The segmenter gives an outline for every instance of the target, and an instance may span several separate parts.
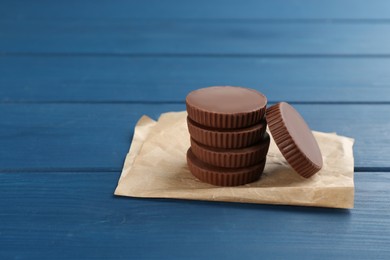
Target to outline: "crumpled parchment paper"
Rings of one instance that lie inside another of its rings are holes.
[[[272,138],[264,172],[260,180],[251,184],[235,187],[219,187],[200,182],[189,172],[186,162],[186,152],[191,143],[186,123],[186,112],[169,112],[161,115],[157,122],[146,116],[142,117],[136,125],[133,140],[122,171],[116,190],[115,195],[135,197],[167,198],[235,202],[311,206],[342,208],[353,208],[354,202],[354,176],[353,139],[330,133],[313,132],[322,152],[324,164],[322,169],[316,174],[310,178],[306,179],[297,174],[288,164],[278,149]]]

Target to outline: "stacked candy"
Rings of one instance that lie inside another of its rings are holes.
[[[266,125],[265,116],[267,101],[266,97],[258,91],[240,87],[218,86],[196,90],[188,94],[186,101],[188,116],[187,120],[188,128],[191,138],[191,146],[187,152],[187,162],[191,173],[201,181],[220,186],[236,186],[246,184],[258,180],[263,172],[270,142],[270,138],[266,131]]]

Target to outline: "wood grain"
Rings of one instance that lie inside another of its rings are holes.
[[[53,21],[49,22],[45,21],[4,21],[0,23],[0,29],[2,36],[0,43],[0,53],[11,55],[23,55],[33,53],[43,54],[96,55],[165,55],[238,56],[310,56],[337,56],[364,57],[369,56],[390,57],[390,23],[323,23],[298,23],[290,22],[282,23],[219,21],[180,21],[176,20],[164,21],[158,20],[114,21]]]
[[[390,59],[340,59],[318,58],[314,59],[296,58],[198,58],[158,58],[98,57],[55,57],[0,57],[0,102],[144,102],[183,102],[184,98],[191,90],[212,85],[238,85],[256,89],[264,93],[270,101],[317,102],[390,102]]]
[[[71,0],[65,2],[41,1],[37,2],[14,0],[4,0],[0,9],[0,15],[1,19],[36,20],[53,20],[60,19],[73,20],[130,19],[139,18],[156,19],[160,18],[167,19],[386,19],[390,18],[389,10],[390,4],[385,0],[377,0],[370,2],[363,0],[337,0],[319,1],[303,0],[295,1],[273,0],[248,0],[244,2],[236,0],[204,0],[194,1],[168,0],[164,1],[152,0],[147,1],[139,0],[119,0],[114,2],[107,0],[98,0],[94,2]]]
[[[388,245],[390,241],[390,217],[389,202],[390,176],[386,173],[357,173],[355,177],[356,186],[355,209],[349,210],[220,203],[171,200],[119,198],[112,195],[120,173],[37,173],[31,174],[0,174],[0,259],[20,258],[53,259],[127,259],[131,258],[144,259],[159,258],[164,255],[169,258],[214,259],[226,258],[231,259],[285,258],[292,255],[296,258],[306,258],[315,259],[323,257],[361,259],[389,259],[390,251]]]
[[[148,115],[156,119],[162,112],[186,110],[184,104],[86,104],[6,104],[0,105],[0,148],[0,170],[24,171],[41,170],[53,171],[62,170],[89,170],[94,169],[98,171],[110,170],[119,171],[130,144],[134,126],[137,120],[144,114]],[[354,147],[355,165],[359,170],[366,170],[370,168],[386,169],[390,167],[390,153],[386,152],[390,146],[390,139],[387,134],[390,124],[387,119],[390,112],[390,105],[295,105],[312,129],[325,132],[334,132],[355,138],[356,142]]]
[[[389,94],[390,22],[390,1],[340,0],[319,1],[303,0],[251,0],[243,2],[236,0],[165,1],[149,0],[46,1],[3,0],[0,7],[0,259],[202,259],[256,259],[263,258],[334,259],[390,259],[390,181]],[[191,89],[221,84],[242,85],[261,90],[273,101],[292,101],[313,129],[355,137],[355,164],[357,172],[355,176],[356,189],[355,210],[345,210],[153,199],[118,198],[112,195],[131,139],[135,122],[144,113],[156,119],[163,112],[184,109],[183,99]]]

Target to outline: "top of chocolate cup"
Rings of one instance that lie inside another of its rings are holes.
[[[225,86],[216,86],[212,87],[204,88],[190,92],[186,98],[186,105],[189,118],[194,121],[204,126],[214,128],[229,128],[242,128],[251,126],[259,122],[264,118],[267,102],[266,97],[261,93],[255,90],[241,87]]]
[[[323,161],[320,149],[310,129],[302,117],[292,106],[285,102],[281,102],[268,108],[266,113],[268,126],[277,146],[287,161],[294,170],[303,177],[308,178],[312,176],[322,168]]]

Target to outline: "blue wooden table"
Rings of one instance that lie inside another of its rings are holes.
[[[232,259],[293,258],[390,259],[390,2],[382,0],[374,1],[333,0],[329,1],[248,1],[220,0],[184,1],[177,0],[159,1],[22,1],[2,0],[0,4],[0,259],[181,259],[185,258]],[[184,99],[190,90],[211,85],[239,85],[256,89],[266,94],[271,103],[288,100],[298,109],[313,129],[326,132],[334,132],[355,138],[355,208],[350,210],[152,199],[118,198],[113,195],[132,136],[135,123],[141,115],[146,114],[156,119],[163,112],[185,110]]]

